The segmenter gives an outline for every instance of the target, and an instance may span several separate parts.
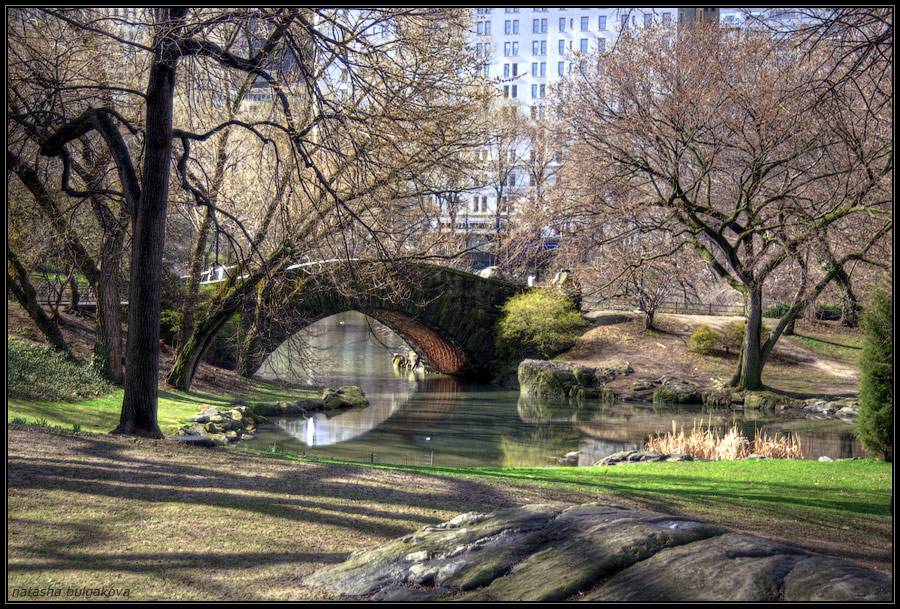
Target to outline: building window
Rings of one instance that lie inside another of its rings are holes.
[[[561,61],[559,62],[558,63],[558,75],[564,75],[565,72],[564,69],[565,62]]]
[[[532,71],[532,76],[538,76],[538,65],[537,61],[532,63],[532,68],[531,73]]]
[[[565,53],[565,41],[563,40],[559,40],[558,45],[558,53],[561,55]]]
[[[546,18],[542,19],[541,20],[541,33],[546,33],[548,30],[548,21]]]
[[[513,63],[515,64],[511,64],[511,74],[514,79],[518,76],[518,63]]]
[[[513,85],[512,84],[510,93],[512,98],[517,98],[517,85]]]
[[[672,14],[669,12],[664,12],[662,15],[662,23],[667,26],[670,26],[672,22]]]
[[[587,31],[589,28],[589,17],[585,16],[581,18],[581,31]]]
[[[588,50],[588,40],[586,39],[581,39],[580,42],[580,51],[585,52]]]
[[[652,14],[645,14],[644,17],[644,23],[645,27],[650,27],[652,24]]]
[[[627,30],[628,28],[628,16],[627,14],[622,16],[621,21],[621,29],[623,30]]]
[[[509,42],[505,42],[504,45],[504,56],[510,56],[511,54],[511,43]]]
[[[481,43],[476,43],[476,54],[480,57],[483,53],[483,44]]]
[[[511,34],[511,26],[512,22],[509,20],[505,20],[504,25],[504,33],[507,34]]]
[[[606,39],[604,38],[599,38],[598,41],[598,47],[600,51],[605,51],[606,49]]]
[[[512,55],[517,56],[519,53],[519,43],[515,40],[512,44]]]
[[[538,74],[542,77],[546,76],[546,63],[541,61],[540,66],[540,74]]]
[[[510,64],[506,63],[508,64],[504,64],[504,77],[507,78],[509,77],[510,73]]]
[[[546,55],[547,53],[547,42],[548,41],[544,40],[540,42],[540,54],[542,55]]]
[[[559,32],[565,32],[566,18],[565,19],[564,17],[559,19]]]
[[[538,88],[536,84],[533,84],[531,87],[532,91],[531,96],[533,98],[537,98],[538,92]]]
[[[605,16],[599,16],[598,21],[598,29],[602,31],[602,30],[606,30],[607,21],[607,17]]]
[[[519,32],[519,21],[517,20],[513,20],[513,32],[514,34],[518,34]]]

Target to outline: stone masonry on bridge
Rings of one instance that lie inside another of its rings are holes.
[[[303,327],[328,316],[351,310],[359,311],[383,323],[404,338],[418,354],[441,373],[487,378],[494,355],[495,330],[502,306],[510,297],[525,290],[525,286],[497,279],[487,279],[455,269],[422,263],[403,264],[400,280],[383,272],[383,265],[356,265],[352,274],[325,269],[322,265],[308,265],[290,272],[297,274],[288,296],[272,310],[279,310],[277,316],[262,315],[264,327],[248,350],[251,354],[244,370],[253,370],[284,340]],[[260,324],[260,312],[254,302],[242,312],[245,328],[255,319]]]

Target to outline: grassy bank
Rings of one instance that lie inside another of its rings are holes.
[[[9,422],[37,424],[100,433],[108,432],[118,425],[124,391],[97,376],[87,361],[68,361],[45,347],[8,337],[7,418]],[[244,399],[249,401],[268,402],[319,396],[316,390],[284,386],[248,379],[245,393],[182,392],[173,389],[160,391],[158,403],[158,423],[163,433],[169,435],[186,422],[188,417],[211,406],[226,406],[236,399]]]
[[[451,469],[371,466],[308,460],[228,449],[208,449],[154,441],[8,425],[8,599],[15,590],[48,588],[61,591],[85,589],[128,590],[128,600],[335,600],[303,585],[303,577],[360,549],[370,547],[468,511],[489,511],[526,503],[553,502],[572,505],[596,501],[696,518],[892,572],[892,520],[888,510],[892,476],[892,465],[873,461],[834,462],[768,461],[645,464],[604,468]]]

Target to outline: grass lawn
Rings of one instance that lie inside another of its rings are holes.
[[[118,425],[124,391],[118,390],[111,394],[89,400],[73,403],[46,401],[37,401],[15,398],[8,398],[7,417],[9,422],[39,423],[45,426],[59,426],[65,429],[72,429],[77,424],[82,431],[100,433],[108,432]],[[245,394],[218,394],[195,392],[184,392],[173,390],[160,392],[158,403],[158,423],[164,434],[170,435],[187,422],[188,417],[213,406],[225,406],[237,399],[245,399],[251,402],[269,402],[307,397],[318,397],[319,391],[284,387],[253,381],[249,392]]]
[[[128,589],[128,600],[336,600],[303,586],[304,577],[323,566],[344,560],[350,552],[376,545],[469,511],[489,511],[520,504],[553,502],[571,505],[597,501],[695,518],[892,572],[892,520],[887,506],[892,492],[892,464],[868,460],[839,462],[769,461],[640,464],[605,468],[494,468],[454,469],[375,466],[308,460],[229,449],[208,449],[175,444],[10,424],[8,430],[8,591],[39,587]]]

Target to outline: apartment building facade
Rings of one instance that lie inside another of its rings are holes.
[[[688,27],[699,20],[718,21],[726,19],[733,21],[739,18],[738,9],[722,10],[715,8],[555,7],[473,8],[472,41],[481,63],[480,74],[495,83],[504,102],[517,109],[516,118],[524,123],[541,117],[546,110],[552,85],[570,71],[574,52],[593,52],[611,50],[622,32],[652,26]],[[532,196],[536,185],[527,168],[528,161],[534,160],[534,151],[524,144],[517,151],[521,163],[519,168],[512,167],[501,179],[500,187],[488,187],[468,194],[459,202],[453,216],[446,214],[440,219],[443,224],[475,234],[491,235],[501,229],[513,212],[516,198]],[[486,149],[482,154],[487,159],[499,151]]]

